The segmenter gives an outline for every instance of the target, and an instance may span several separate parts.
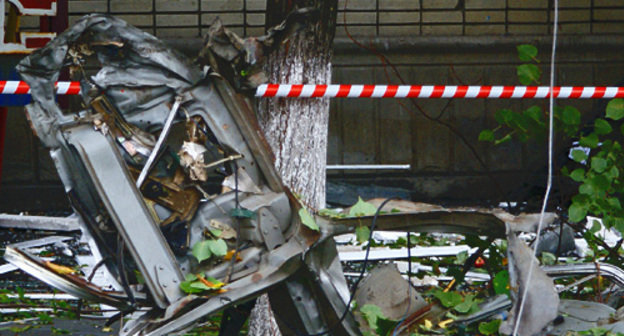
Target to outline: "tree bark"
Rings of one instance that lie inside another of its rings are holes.
[[[328,122],[329,118],[329,102],[328,98],[292,99],[269,98],[258,101],[258,120],[276,157],[275,166],[287,186],[311,209],[316,210],[325,207],[325,190]],[[313,7],[319,9],[319,19],[317,23],[293,34],[274,52],[268,58],[265,69],[271,83],[301,84],[331,84],[331,70],[332,44],[335,31],[337,0],[267,0],[266,28],[279,24],[294,8]],[[263,295],[258,301],[250,317],[249,336],[272,336],[280,334],[269,304],[268,295]]]
[[[325,98],[292,99],[286,98],[267,98],[259,101],[258,110],[259,122],[276,157],[275,165],[286,186],[296,193],[308,207],[317,210],[325,206],[325,174],[329,109],[329,100]],[[319,20],[316,24],[295,33],[283,43],[281,47],[268,57],[265,67],[270,82],[292,84],[327,84],[331,82],[331,70],[332,44],[335,30],[337,1],[310,0],[306,1],[271,0],[267,1],[267,27],[280,23],[293,8],[314,7],[319,9]]]

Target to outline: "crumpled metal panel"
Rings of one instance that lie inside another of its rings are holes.
[[[131,121],[156,121],[156,127],[163,112],[162,103],[187,90],[204,78],[199,68],[182,55],[168,48],[158,39],[128,24],[124,21],[107,15],[95,14],[84,17],[44,47],[34,52],[19,63],[17,69],[23,80],[29,84],[33,101],[27,108],[39,137],[49,147],[59,147],[54,135],[60,124],[71,122],[72,118],[64,115],[55,102],[55,93],[54,84],[58,79],[61,69],[67,64],[67,58],[79,58],[94,53],[103,66],[99,72],[90,79],[94,87],[82,83],[82,94],[86,101],[90,101],[89,95],[93,89],[107,93],[125,116]],[[141,88],[138,92],[131,88]]]
[[[509,229],[507,238],[508,244],[508,250],[509,270],[512,301],[514,302],[509,318],[500,325],[499,332],[512,335],[518,321],[517,335],[528,336],[534,335],[541,331],[552,321],[557,317],[557,310],[559,303],[559,296],[555,289],[553,280],[539,267],[539,263],[528,246],[518,238],[514,232]],[[524,300],[524,305],[522,313],[519,317],[522,300]]]

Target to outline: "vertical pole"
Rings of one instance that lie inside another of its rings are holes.
[[[5,139],[6,130],[7,118],[8,115],[6,107],[0,107],[0,184],[1,184],[3,156]]]

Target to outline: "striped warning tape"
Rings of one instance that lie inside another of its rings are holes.
[[[22,81],[0,81],[0,94],[30,94],[30,88],[26,82]],[[75,95],[80,93],[80,82],[56,82],[57,95]]]
[[[260,97],[286,97],[301,98],[322,97],[333,98],[337,97],[358,98],[480,98],[500,99],[521,98],[548,98],[550,89],[546,86],[466,86],[436,85],[432,86],[424,85],[353,85],[337,84],[333,85],[295,84],[263,84],[258,87],[255,96]],[[554,98],[565,99],[579,99],[624,98],[624,87],[587,87],[576,86],[572,87],[553,87]],[[23,81],[0,81],[0,94],[30,94],[30,87]],[[56,86],[58,95],[74,95],[80,93],[80,82],[58,82]]]
[[[550,87],[544,86],[451,86],[437,85],[433,86],[415,85],[296,85],[274,84],[264,84],[257,87],[256,97],[297,97],[301,98],[318,97],[325,97],[332,98],[337,97],[360,98],[368,97],[373,98],[501,98],[549,98]],[[624,87],[553,87],[554,98],[586,99],[607,98],[624,98]]]

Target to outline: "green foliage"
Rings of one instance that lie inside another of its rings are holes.
[[[299,211],[298,213],[301,220],[302,224],[315,231],[319,231],[319,227],[312,216],[305,207],[302,207]]]
[[[196,243],[192,248],[192,254],[201,264],[201,262],[210,258],[213,256],[220,257],[224,257],[227,253],[227,245],[223,239],[208,239]]]
[[[518,56],[519,59],[526,62],[535,61],[539,63],[539,62],[536,58],[538,51],[536,47],[532,45],[528,44],[522,44],[524,45],[519,45],[517,46]]]
[[[573,168],[571,174],[566,167],[562,173],[579,184],[578,193],[572,197],[570,205],[567,210],[569,221],[573,223],[581,222],[589,215],[602,218],[606,228],[624,229],[624,213],[620,201],[624,196],[624,182],[620,177],[620,171],[624,165],[624,153],[618,140],[607,138],[613,131],[614,127],[611,123],[624,118],[624,99],[613,99],[608,104],[604,116],[596,119],[588,125],[582,125],[581,113],[575,108],[570,106],[554,107],[554,128],[557,133],[578,140],[580,146],[591,149],[589,154],[580,149],[574,149],[571,153],[572,160],[578,164],[572,163]],[[524,142],[528,141],[543,142],[547,134],[547,114],[536,105],[519,113],[508,109],[498,110],[494,116],[498,124],[497,128],[483,130],[479,136],[479,140],[499,144],[515,139]],[[517,71],[519,81],[524,84],[539,83],[541,72],[537,66],[537,49],[529,45],[521,45],[517,47],[519,60],[529,63],[518,66]],[[624,135],[624,124],[620,129]]]
[[[365,202],[359,197],[358,196],[358,200],[355,205],[352,206],[349,211],[348,216],[349,217],[354,217],[371,216],[375,214],[377,210],[377,209],[373,204]]]
[[[495,334],[499,333],[498,332],[498,330],[502,321],[498,319],[496,319],[489,322],[483,322],[479,323],[478,329],[480,333],[487,336]]]
[[[509,285],[509,275],[508,270],[502,270],[496,274],[492,281],[494,290],[497,295],[503,294],[507,294],[508,295],[510,290]]]
[[[618,120],[622,119],[624,116],[624,99],[618,98],[611,100],[608,104],[606,110],[606,117],[617,121]]]
[[[200,279],[201,275],[187,274],[184,281],[180,283],[180,289],[184,292],[188,294],[194,294],[201,293],[207,291],[212,291],[217,290],[224,286],[224,283],[214,278],[210,277]]]
[[[462,296],[459,292],[451,291],[446,292],[440,289],[432,289],[429,293],[441,302],[439,303],[446,308],[451,308],[458,313],[463,314],[469,314],[478,311],[478,303],[482,300],[476,299],[475,294],[467,294],[466,296]]]
[[[453,291],[445,292],[439,289],[435,289],[432,293],[432,295],[438,299],[443,306],[447,308],[451,308],[459,304],[463,301],[461,294],[458,293]]]
[[[359,309],[371,329],[374,330],[375,334],[381,336],[385,336],[390,334],[396,326],[397,322],[393,320],[386,318],[381,310],[378,306],[371,304],[366,304]]]
[[[548,123],[547,122],[548,113],[544,112],[540,106],[532,106],[525,110],[517,112],[509,109],[501,109],[495,113],[495,120],[499,125],[493,129],[486,129],[481,132],[478,139],[481,141],[491,142],[498,145],[508,142],[514,139],[524,142],[529,140],[540,141],[546,140]],[[542,72],[537,65],[532,63],[539,63],[537,56],[537,49],[531,45],[517,45],[519,59],[525,62],[532,62],[517,66],[517,72],[518,80],[524,85],[530,85],[539,84]],[[577,134],[580,128],[581,120],[581,113],[575,108],[571,106],[557,107],[554,110],[554,126],[556,130],[564,133],[569,136]],[[602,134],[608,134],[608,127],[603,122],[599,122],[597,127]],[[590,142],[596,139],[588,138]]]
[[[356,236],[357,242],[361,244],[369,240],[370,234],[370,229],[366,226],[361,226],[356,228]]]
[[[539,84],[539,80],[542,74],[542,71],[536,65],[532,64],[523,64],[517,67],[517,75],[520,82],[524,85]]]
[[[579,335],[598,336],[624,336],[624,334],[619,332],[613,332],[605,328],[601,327],[595,327],[585,331],[578,332],[576,333],[571,334],[574,335]]]
[[[342,218],[346,217],[346,215],[333,209],[320,209],[318,213],[319,215],[332,218]]]

